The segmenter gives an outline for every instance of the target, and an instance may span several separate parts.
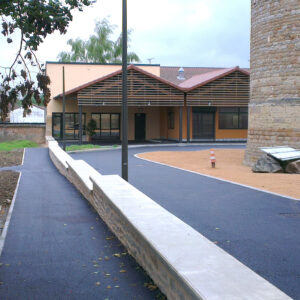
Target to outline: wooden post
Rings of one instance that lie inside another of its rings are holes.
[[[187,141],[189,144],[190,140],[190,107],[188,106],[186,107],[187,111]]]
[[[82,105],[79,105],[79,144],[82,144]]]
[[[182,143],[182,113],[183,109],[181,105],[179,108],[179,142]]]

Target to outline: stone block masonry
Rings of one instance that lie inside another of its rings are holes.
[[[45,132],[46,128],[45,124],[26,124],[22,123],[18,124],[4,123],[0,125],[0,142],[14,140],[28,140],[41,144],[45,143]]]
[[[300,0],[252,0],[251,27],[251,62],[250,93],[248,137],[247,148],[245,156],[245,163],[252,166],[261,154],[259,147],[288,145],[295,148],[300,148]]]
[[[289,297],[217,246],[195,230],[163,208],[150,198],[116,175],[102,175],[84,162],[74,160],[58,146],[56,141],[49,141],[49,154],[53,162],[61,173],[72,182],[79,191],[84,195],[104,221],[137,261],[147,272],[161,290],[171,300],[197,300],[201,299],[212,300],[232,300],[236,299],[261,300],[281,300],[290,299]]]

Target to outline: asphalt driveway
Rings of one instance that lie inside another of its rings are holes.
[[[49,159],[48,149],[26,149],[24,165],[12,169],[23,171],[16,200],[3,251],[0,260],[0,300],[33,300],[76,299],[123,300],[141,299],[139,300],[162,299],[157,290],[151,291],[145,286],[152,281],[137,264],[133,258],[127,254],[125,249],[109,230],[105,224],[89,204],[65,177],[60,174]]]
[[[290,199],[262,192],[199,175],[138,159],[133,154],[144,152],[177,150],[182,151],[191,151],[211,148],[211,146],[199,146],[175,147],[163,147],[129,148],[129,182],[145,193],[158,203],[198,231],[260,275],[282,290],[294,299],[300,299],[300,201]],[[83,159],[104,174],[120,174],[121,164],[121,150],[112,150],[71,154],[76,159]],[[242,148],[239,146],[227,146],[227,147]],[[220,145],[213,148],[221,148],[225,147]]]

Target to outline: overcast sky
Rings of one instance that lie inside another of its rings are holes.
[[[128,28],[133,29],[131,49],[139,55],[143,63],[148,63],[148,58],[153,58],[152,63],[171,66],[195,66],[218,67],[249,66],[250,22],[250,0],[153,0],[149,1],[141,0],[128,0]],[[55,61],[59,52],[70,50],[66,43],[68,39],[78,37],[86,39],[93,33],[95,19],[109,17],[111,23],[117,25],[116,36],[121,32],[122,0],[99,0],[91,8],[87,8],[82,12],[74,12],[74,19],[70,26],[67,34],[62,36],[55,34],[48,37],[39,49],[38,56],[41,61]],[[1,46],[0,66],[8,65],[12,57],[14,50],[13,46],[8,47],[4,39],[0,39]]]

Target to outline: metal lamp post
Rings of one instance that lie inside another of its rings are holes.
[[[63,146],[63,150],[66,150],[65,135],[65,72],[64,65],[62,69],[63,75],[63,108],[62,125],[62,132]]]
[[[127,94],[127,0],[122,0],[122,4],[123,8],[122,13],[122,66],[122,178],[128,182],[128,117]]]

